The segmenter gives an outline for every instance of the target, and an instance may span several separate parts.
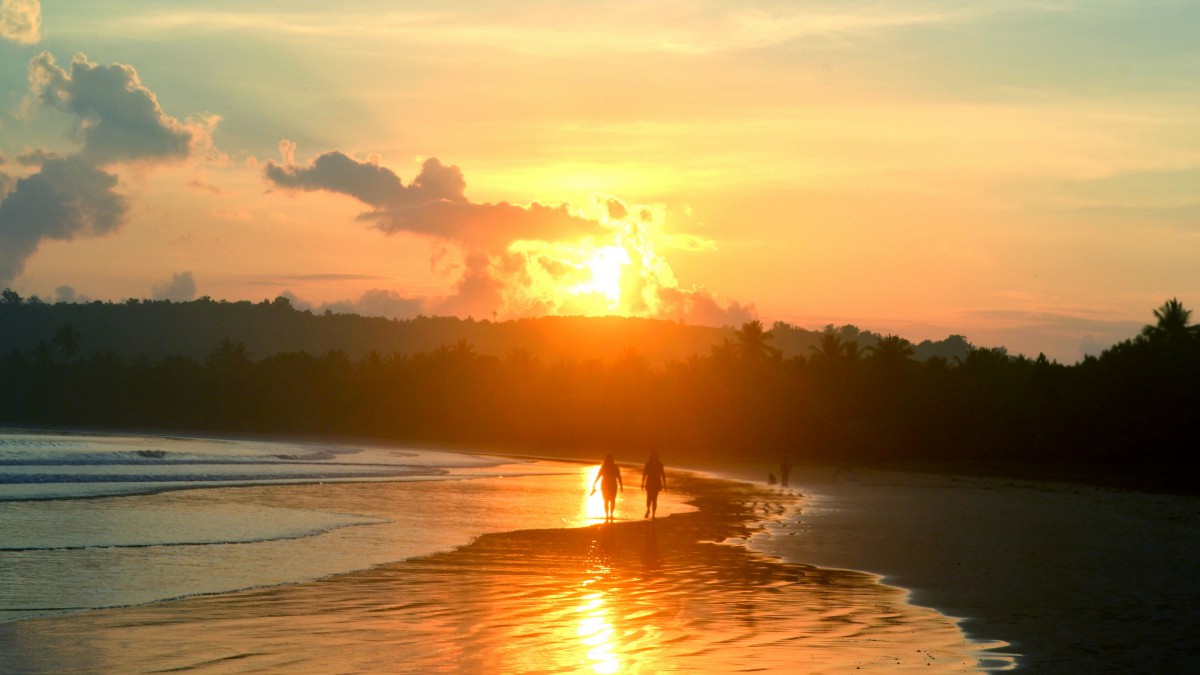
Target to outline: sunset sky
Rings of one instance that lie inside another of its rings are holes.
[[[976,344],[1071,362],[1135,334],[1166,298],[1200,309],[1200,3],[1138,1],[688,2],[204,2],[3,0],[0,27],[0,286],[49,301],[141,298],[253,300],[289,296],[297,307],[402,317],[439,314],[505,319],[546,314],[628,314],[723,326],[755,318],[812,328],[846,323],[919,341],[960,333]]]

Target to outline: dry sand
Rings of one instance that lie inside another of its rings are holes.
[[[671,490],[694,494],[699,509],[650,522],[639,519],[569,530],[532,530],[489,535],[457,550],[307,583],[66,616],[0,624],[0,672],[297,672],[330,673],[417,672],[512,673],[800,672],[839,673],[874,670],[893,672],[976,672],[980,661],[979,645],[966,641],[956,623],[938,612],[906,603],[906,593],[863,573],[784,563],[725,542],[746,539],[761,519],[786,515],[793,497],[740,483],[671,474]],[[281,499],[320,490],[263,489]],[[634,503],[640,493],[627,490],[623,499]]]
[[[961,618],[969,636],[1010,642],[1021,672],[1076,673],[1200,673],[1200,578],[1200,499],[1097,488],[1073,484],[874,471],[841,471],[809,467],[797,469],[792,482],[812,497],[799,518],[774,528],[757,543],[786,559],[828,567],[864,570],[882,575],[885,582],[913,590],[913,601]]]

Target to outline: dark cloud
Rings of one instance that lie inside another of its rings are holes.
[[[444,165],[436,158],[426,159],[419,174],[407,187],[394,172],[373,162],[360,162],[341,152],[327,152],[306,165],[267,163],[264,174],[272,184],[289,189],[333,192],[350,196],[375,209],[359,216],[360,220],[371,222],[387,233],[409,232],[452,240],[473,249],[498,250],[516,239],[554,239],[600,233],[599,223],[571,215],[565,206],[551,207],[535,203],[527,207],[504,203],[472,203],[465,196],[466,183],[458,166]],[[291,144],[284,142],[284,151],[290,161]]]
[[[4,0],[0,5],[0,37],[22,44],[32,44],[40,41],[40,29],[41,25],[40,4],[37,0]]]
[[[134,68],[124,65],[100,66],[89,62],[82,54],[73,58],[70,73],[58,66],[50,52],[42,52],[30,61],[29,81],[32,93],[44,104],[79,116],[75,134],[82,145],[80,152],[66,156],[35,149],[17,157],[20,165],[41,167],[37,172],[18,181],[0,203],[0,282],[11,280],[23,270],[26,261],[44,239],[70,240],[78,236],[99,236],[119,228],[129,208],[124,198],[114,191],[119,179],[100,167],[116,161],[164,161],[184,158],[197,148],[207,146],[215,117],[184,124],[164,114],[153,92],[142,85]]]
[[[41,166],[47,161],[53,159],[62,159],[64,155],[39,149],[35,149],[23,153],[17,156],[17,164],[24,166]]]
[[[43,239],[70,240],[78,236],[94,236],[106,234],[119,227],[128,209],[125,199],[114,191],[118,181],[116,176],[94,167],[90,162],[78,157],[47,160],[38,173],[18,180],[14,189],[0,203],[0,282],[10,281],[23,270],[26,259],[32,254]]]
[[[408,186],[404,186],[400,178],[391,170],[372,162],[360,162],[343,153],[334,151],[322,154],[307,166],[281,165],[268,161],[265,170],[266,177],[280,187],[310,191],[319,190],[345,194],[378,209],[388,209],[419,206],[438,201],[465,203],[465,182],[457,166],[444,166],[436,157],[425,160],[420,175]]]
[[[45,104],[79,116],[75,134],[83,146],[82,153],[96,163],[153,159],[181,159],[188,156],[194,148],[207,143],[212,119],[185,124],[165,114],[161,108],[154,93],[142,85],[135,69],[122,63],[103,66],[89,62],[81,53],[72,60],[69,72],[58,66],[52,54],[44,52],[30,60],[30,90]]]
[[[154,286],[152,294],[152,298],[156,300],[168,300],[176,302],[183,302],[192,300],[196,298],[196,284],[191,271],[174,274],[168,283]]]
[[[527,239],[548,240],[572,239],[587,235],[598,235],[604,232],[599,223],[572,215],[565,206],[552,207],[534,203],[526,207],[510,204],[506,202],[483,204],[438,201],[410,207],[403,207],[361,214],[359,219],[375,223],[381,229],[390,233],[405,231],[451,239],[473,248],[498,250],[517,240]]]

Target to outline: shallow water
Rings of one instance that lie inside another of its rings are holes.
[[[576,527],[597,521],[603,507],[586,493],[594,467],[547,461],[524,461],[425,450],[187,439],[37,435],[0,435],[0,472],[33,465],[54,474],[57,481],[0,483],[0,522],[0,621],[87,609],[128,606],[169,599],[306,581],[451,549],[485,533],[528,528]],[[291,471],[288,489],[280,490],[273,480],[229,486],[231,473],[223,472],[230,460],[261,475]],[[170,476],[168,491],[159,491],[164,481],[108,481],[103,478],[134,460],[144,472]],[[388,480],[344,476],[363,464],[386,468]],[[279,458],[320,454],[330,462],[316,467]],[[665,494],[660,504],[664,515],[689,508]],[[197,474],[196,457],[222,458]],[[89,498],[61,498],[66,485],[68,493]],[[114,489],[122,496],[105,496]]]
[[[796,496],[674,472],[655,521],[643,521],[636,471],[627,471],[616,524],[597,525],[603,506],[587,491],[596,467],[547,462],[500,463],[459,460],[460,466],[438,480],[244,486],[81,500],[0,503],[0,596],[10,620],[0,624],[0,672],[455,672],[847,672],[862,668],[928,672],[976,672],[990,665],[984,646],[965,639],[954,620],[908,602],[907,593],[864,573],[785,563],[756,553],[744,545],[765,521],[786,515]],[[72,607],[113,607],[83,612],[66,611]]]

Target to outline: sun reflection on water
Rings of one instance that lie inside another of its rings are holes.
[[[603,675],[620,672],[621,663],[614,651],[613,639],[615,631],[608,618],[609,610],[604,592],[595,592],[584,596],[584,603],[575,609],[580,615],[577,630],[577,636],[586,651],[586,662],[593,672]],[[592,582],[585,582],[585,586]]]

